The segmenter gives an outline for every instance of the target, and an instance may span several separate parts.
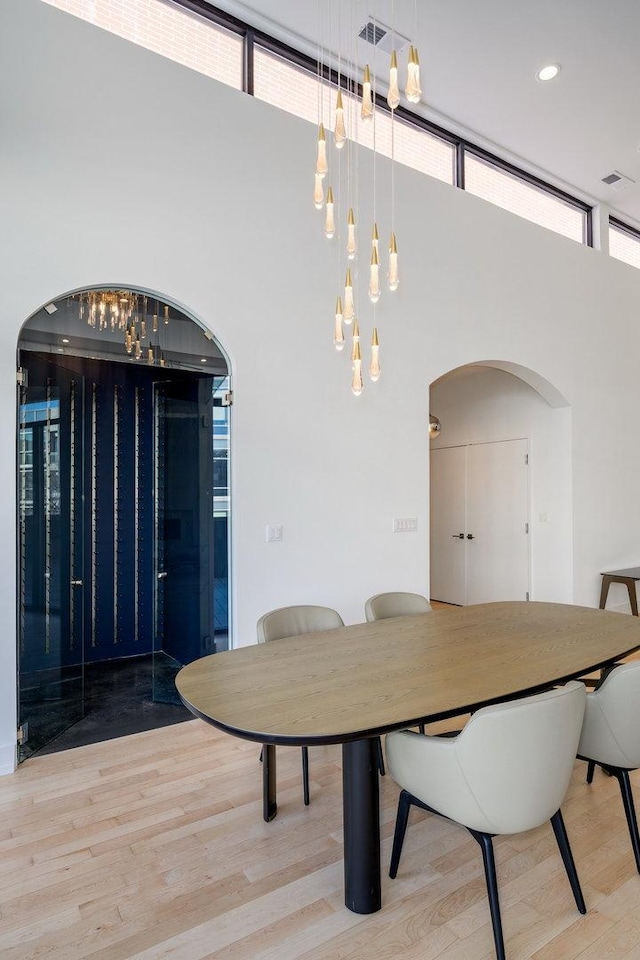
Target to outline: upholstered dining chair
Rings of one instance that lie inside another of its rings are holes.
[[[560,809],[569,784],[582,724],[586,693],[583,684],[573,680],[564,686],[536,695],[479,709],[456,738],[425,737],[410,731],[396,731],[386,736],[387,762],[391,776],[401,787],[389,875],[396,877],[411,805],[448,818],[466,827],[481,847],[497,958],[503,960],[505,956],[492,837],[496,835],[524,832],[550,819],[579,912],[585,913],[586,909]]]
[[[263,615],[257,622],[257,638],[259,643],[267,642],[308,633],[320,632],[344,626],[344,622],[339,613],[331,608],[313,605],[295,605],[275,609]],[[310,801],[308,755],[308,746],[302,746],[303,799],[306,806]],[[265,784],[262,790],[267,790]],[[266,796],[264,800],[266,806]]]
[[[401,616],[430,612],[432,608],[427,598],[419,594],[407,592],[386,592],[370,597],[365,604],[365,613],[366,621],[369,622]]]
[[[640,661],[617,665],[605,674],[597,689],[587,695],[584,721],[578,748],[578,758],[588,761],[587,782],[591,784],[596,764],[617,779],[619,784],[637,869],[640,874],[640,840],[629,775],[629,771],[640,767]]]

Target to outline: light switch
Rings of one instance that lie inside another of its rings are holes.
[[[266,542],[279,542],[283,540],[283,524],[270,524],[266,526]]]
[[[418,521],[417,517],[411,517],[407,518],[394,518],[393,523],[393,533],[408,532],[416,532],[418,528]]]

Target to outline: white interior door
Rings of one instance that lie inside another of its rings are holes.
[[[467,604],[504,600],[523,600],[527,598],[529,587],[528,484],[528,440],[514,440],[473,445],[467,447],[467,583]]]
[[[439,601],[460,605],[466,604],[466,528],[465,503],[466,447],[451,447],[432,450],[430,459],[431,507],[430,533],[431,543],[431,597]]]
[[[431,450],[431,599],[462,605],[501,600],[527,599],[529,589],[528,482],[528,440],[513,440]]]

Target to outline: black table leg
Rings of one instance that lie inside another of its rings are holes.
[[[362,914],[373,913],[381,908],[380,851],[379,803],[378,771],[376,738],[343,743],[343,804],[344,838],[345,903],[352,912]]]
[[[263,746],[262,759],[263,787],[263,818],[267,823],[277,815],[276,790],[276,759],[275,746],[271,744],[266,744]]]

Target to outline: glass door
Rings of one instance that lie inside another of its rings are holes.
[[[83,377],[44,356],[21,352],[23,383],[19,390],[18,441],[19,626],[18,633],[18,686],[19,760],[24,759],[84,716],[83,558],[83,427],[84,387]]]
[[[230,404],[231,393],[230,378],[226,376],[219,376],[214,379],[213,392],[213,497],[214,527],[214,628],[216,653],[229,649],[230,628],[229,623],[229,606],[230,502],[229,479]]]
[[[153,700],[164,702],[180,702],[175,689],[174,678],[181,666],[199,657],[215,652],[214,600],[213,409],[214,378],[175,374],[176,378],[154,384],[154,529],[154,607]]]

